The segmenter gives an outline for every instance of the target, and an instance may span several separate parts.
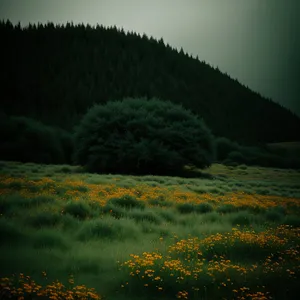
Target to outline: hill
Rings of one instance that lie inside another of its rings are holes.
[[[181,104],[201,116],[216,136],[223,136],[247,144],[300,141],[300,119],[290,111],[244,86],[237,81],[202,61],[187,54],[181,48],[179,52],[162,41],[132,33],[127,33],[114,27],[110,28],[68,24],[63,25],[45,24],[33,25],[23,28],[19,25],[14,26],[8,21],[1,21],[0,26],[2,50],[0,75],[2,96],[0,110],[9,115],[20,115],[30,117],[49,125],[54,125],[70,131],[78,122],[87,109],[95,103],[104,103],[110,100],[118,100],[124,97],[155,97]]]

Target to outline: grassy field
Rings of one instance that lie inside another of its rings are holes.
[[[215,164],[205,171],[206,177],[188,179],[175,177],[103,175],[83,173],[81,168],[72,166],[25,164],[1,161],[0,169],[0,277],[2,289],[0,296],[15,295],[17,299],[163,299],[299,299],[300,251],[300,171],[241,166],[231,167]]]

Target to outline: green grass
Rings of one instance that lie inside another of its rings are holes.
[[[300,227],[300,206],[293,204],[285,205],[278,203],[273,208],[253,207],[248,203],[238,206],[226,203],[228,192],[241,191],[258,195],[276,195],[284,197],[300,195],[299,172],[292,170],[271,169],[245,166],[229,167],[215,165],[205,171],[218,179],[200,178],[189,178],[150,176],[131,176],[86,174],[82,168],[66,165],[58,166],[0,162],[0,174],[8,174],[12,178],[28,178],[32,183],[15,180],[9,183],[0,182],[1,190],[9,189],[11,194],[0,194],[0,277],[7,277],[14,273],[23,273],[46,284],[41,272],[46,270],[48,281],[59,280],[64,284],[68,284],[68,276],[73,273],[76,283],[96,288],[97,292],[108,299],[176,299],[173,291],[180,287],[188,289],[196,282],[191,279],[179,284],[169,274],[165,274],[164,283],[170,287],[161,298],[156,286],[145,290],[143,279],[138,280],[118,264],[130,259],[132,254],[141,255],[145,252],[151,253],[158,252],[168,256],[168,247],[179,241],[196,237],[202,240],[216,234],[226,235],[234,226],[243,231],[254,231],[259,233],[282,224],[292,225],[294,229]],[[209,259],[215,259],[213,255],[225,255],[233,262],[249,266],[258,261],[264,261],[270,253],[275,254],[283,249],[271,243],[261,247],[254,243],[250,245],[240,241],[226,243],[222,240],[207,248],[201,246],[201,251],[206,260],[203,268],[207,271]],[[257,285],[265,285],[267,290],[271,292],[275,299],[294,299],[288,293],[285,284],[292,293],[299,292],[298,284],[285,275],[280,279],[278,273],[249,273],[246,281],[231,270],[230,274],[234,285],[247,284],[252,289],[257,289]],[[226,280],[223,273],[216,276],[217,284],[211,284],[210,277],[202,273],[199,283],[207,286],[198,291],[199,296],[191,299],[221,299],[225,294],[228,299],[235,299],[225,287],[218,289],[217,285]],[[96,201],[91,201],[89,194],[92,189],[88,184],[99,186],[114,184],[116,188],[122,188],[123,195],[109,196],[110,190],[103,190],[98,199],[110,198],[103,207]],[[144,201],[139,200],[147,193],[139,184],[169,191],[179,188],[182,192],[178,197],[178,203],[165,195],[156,195]],[[74,186],[62,184],[64,179],[80,179],[81,184]],[[189,203],[189,192],[202,198],[201,203]],[[46,175],[61,184],[49,181],[39,184],[39,179]],[[81,195],[77,198],[66,193],[71,191]],[[24,197],[20,193],[25,190],[32,195]],[[188,252],[181,251],[178,257],[184,257]],[[130,188],[137,187],[134,193],[130,194]],[[288,246],[295,247],[295,241]],[[217,201],[218,196],[224,203]],[[44,195],[46,191],[53,194]],[[278,181],[278,174],[282,175]],[[159,271],[155,264],[154,269]]]

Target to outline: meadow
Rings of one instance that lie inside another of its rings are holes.
[[[0,282],[1,286],[0,299],[11,296],[17,299],[103,299],[111,300],[144,299],[270,299],[287,300],[299,298],[300,254],[300,170],[253,167],[241,165],[235,167],[214,164],[197,178],[187,178],[159,176],[136,176],[104,175],[84,173],[82,167],[63,165],[45,165],[0,161]]]

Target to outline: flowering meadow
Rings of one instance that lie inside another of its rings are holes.
[[[2,162],[0,166],[0,299],[113,299],[298,299],[300,267],[300,188],[299,184],[300,174],[298,170],[263,169],[254,167],[230,168],[216,164],[209,170],[212,177],[187,179],[175,177],[103,175],[82,173],[70,166],[47,166]]]

